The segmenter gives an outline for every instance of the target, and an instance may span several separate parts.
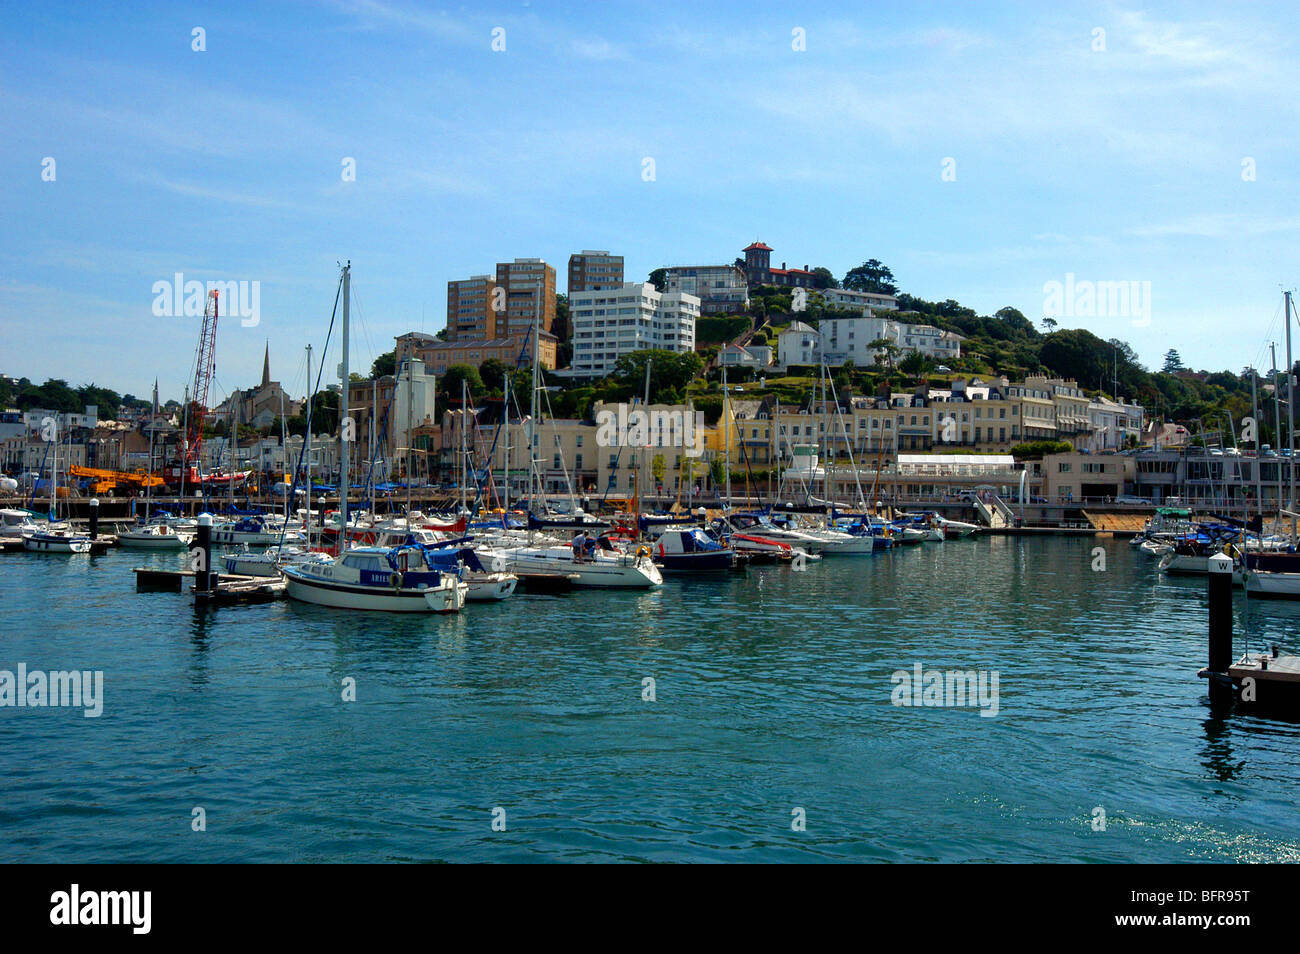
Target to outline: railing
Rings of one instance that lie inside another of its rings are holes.
[[[1001,518],[1003,526],[1014,524],[1016,519],[1016,515],[1012,508],[997,494],[993,494],[992,497],[993,506]]]

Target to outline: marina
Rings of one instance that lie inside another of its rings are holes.
[[[1284,865],[1300,864],[1300,356],[1293,134],[1300,61],[1292,8],[1285,4],[780,4],[433,4],[426,0],[10,5],[0,22],[5,186],[0,298],[0,857],[22,884],[0,896],[0,917],[18,938],[313,941],[431,922],[424,864],[555,865],[890,864],[865,913],[934,927],[931,947],[988,928],[1024,938],[1183,927],[1236,947],[1286,920]]]

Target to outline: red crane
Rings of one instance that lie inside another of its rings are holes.
[[[196,353],[194,385],[188,410],[188,421],[182,458],[178,467],[173,468],[166,476],[168,484],[180,485],[182,473],[186,483],[197,486],[201,479],[198,465],[202,441],[202,428],[207,409],[208,392],[215,366],[215,343],[219,313],[219,291],[214,289],[209,292]]]

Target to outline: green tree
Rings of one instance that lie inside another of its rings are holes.
[[[897,290],[894,276],[889,268],[879,261],[873,258],[847,272],[842,282],[843,288],[853,290],[893,295]]]
[[[478,369],[483,386],[493,392],[504,392],[506,374],[509,370],[509,366],[498,358],[490,357],[482,362]]]
[[[457,364],[449,367],[442,377],[440,384],[440,390],[447,399],[454,403],[459,403],[462,395],[462,382],[466,383],[469,395],[481,395],[484,391],[484,385],[477,368],[466,364]]]
[[[1166,353],[1164,359],[1164,364],[1162,370],[1166,373],[1174,373],[1185,369],[1177,350],[1171,348]]]
[[[377,378],[396,374],[396,350],[384,353],[378,356],[372,364],[371,371],[371,378]]]
[[[656,290],[662,292],[665,290],[666,282],[666,268],[657,268],[650,272],[648,277],[648,281],[655,286]]]
[[[721,490],[725,485],[727,471],[723,457],[714,457],[709,464],[709,472],[712,483],[715,488]]]
[[[832,288],[840,288],[840,283],[829,269],[820,266],[812,269],[813,274],[817,276],[814,282],[814,287],[819,289]]]
[[[921,352],[914,350],[905,355],[899,363],[899,369],[908,375],[919,376],[931,368],[934,362]]]
[[[626,391],[629,396],[642,394],[645,380],[646,364],[650,363],[650,398],[652,403],[659,403],[672,396],[679,398],[703,368],[703,362],[699,355],[693,352],[680,353],[659,349],[649,349],[632,352],[621,356],[616,363],[613,375]]]

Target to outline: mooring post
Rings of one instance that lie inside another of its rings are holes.
[[[89,536],[91,540],[96,540],[98,535],[99,500],[93,497],[89,502]]]
[[[196,545],[200,553],[200,563],[195,569],[196,573],[194,586],[195,592],[206,595],[210,591],[211,579],[210,573],[211,561],[211,545],[212,515],[205,513],[198,516],[197,527]]]
[[[1233,559],[1225,554],[1219,553],[1209,558],[1208,593],[1208,671],[1212,674],[1226,674],[1232,663],[1232,584]],[[1210,675],[1210,692],[1212,700],[1231,698],[1231,688],[1224,678],[1217,679]]]

